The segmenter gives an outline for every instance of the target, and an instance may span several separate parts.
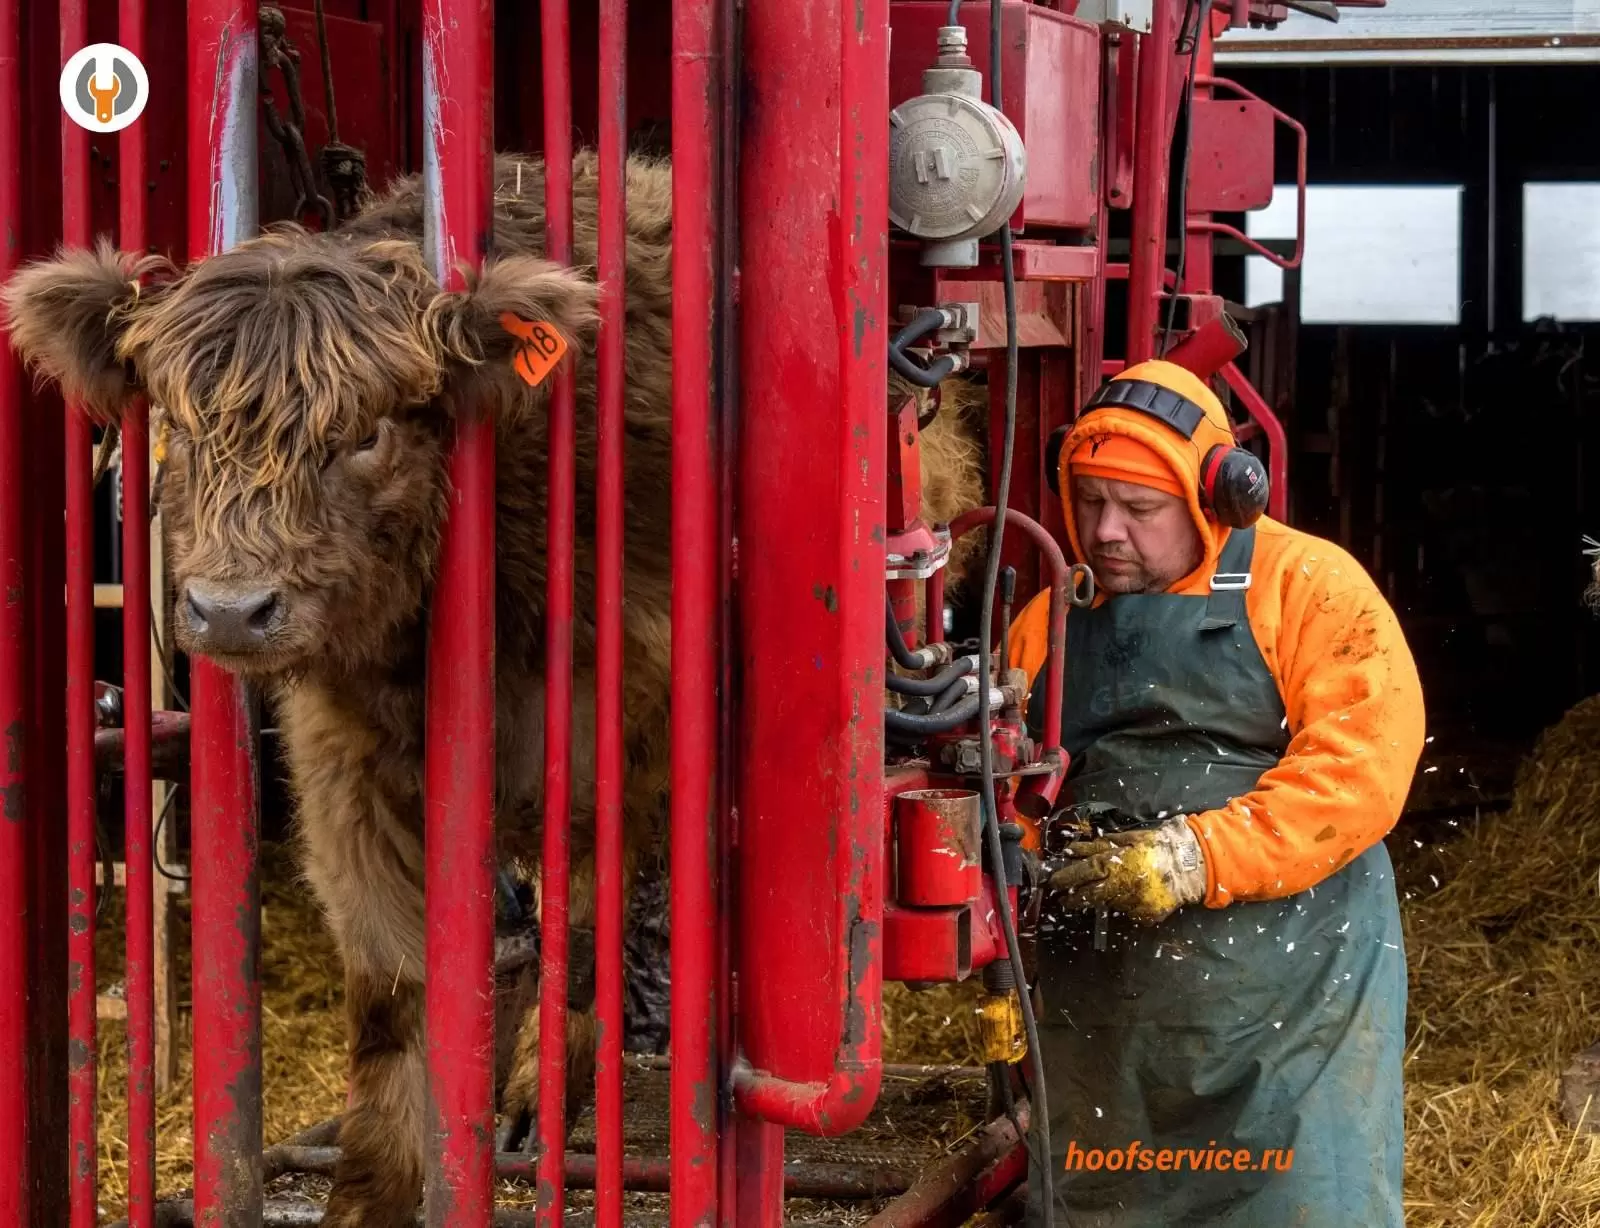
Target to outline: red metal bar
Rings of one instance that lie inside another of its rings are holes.
[[[93,1228],[96,1223],[96,988],[94,943],[97,792],[94,768],[94,665],[92,423],[80,406],[67,406],[65,459],[67,584],[67,757],[69,933],[68,940],[70,1219],[71,1228]],[[91,241],[89,132],[61,115],[63,177],[63,242],[70,247],[87,247]],[[59,32],[62,64],[89,42],[87,0],[61,0]]]
[[[721,504],[713,439],[716,424],[711,394],[717,371],[714,338],[719,243],[716,224],[720,186],[716,156],[721,125],[713,103],[719,96],[718,0],[677,0],[672,9],[671,82],[674,241],[672,250],[673,438],[671,753],[671,1030],[670,1129],[672,1173],[670,1218],[674,1228],[709,1228],[716,1220],[718,1188],[718,1081],[715,1069],[718,965],[717,888],[713,865],[718,845],[714,779],[718,735],[716,689],[721,662],[717,639],[720,580],[717,530]]]
[[[623,605],[625,317],[626,306],[627,0],[601,0],[599,16],[599,224],[597,269],[602,289],[601,324],[597,341],[596,672],[596,951],[596,1094],[595,1215],[597,1228],[623,1228],[623,960],[624,874],[622,802],[623,755]]]
[[[122,483],[123,637],[124,812],[125,816],[127,1030],[129,1062],[128,1111],[128,1217],[130,1228],[154,1228],[156,1099],[155,1094],[154,893],[152,843],[152,704],[148,405],[141,396],[128,407],[121,426]],[[146,124],[136,121],[120,134],[120,243],[123,250],[142,253],[146,246]],[[119,40],[136,57],[145,56],[145,0],[119,0]]]
[[[1002,1117],[983,1126],[966,1146],[920,1174],[914,1186],[868,1221],[868,1228],[955,1228],[1021,1178],[1026,1171],[1027,1143],[1010,1120]],[[1024,1100],[1017,1105],[1017,1120],[1025,1132],[1029,1124],[1029,1107]]]
[[[540,890],[542,961],[540,980],[540,1090],[537,1139],[541,1148],[536,1221],[544,1228],[558,1228],[564,1220],[564,1156],[566,1125],[567,999],[569,976],[571,734],[575,497],[575,401],[571,373],[561,371],[551,394],[548,433],[548,501],[544,819]],[[541,0],[541,35],[548,258],[559,263],[571,264],[573,240],[572,195],[572,101],[569,0]]]
[[[1221,368],[1220,372],[1233,393],[1242,401],[1250,418],[1259,425],[1268,438],[1268,471],[1269,489],[1268,516],[1281,521],[1286,517],[1288,486],[1287,468],[1288,458],[1286,431],[1271,407],[1235,363],[1230,362]]]
[[[203,658],[191,659],[192,896],[194,983],[194,1135],[196,1223],[206,1228],[232,1228],[248,1224],[262,1198],[259,939],[259,828],[254,723],[239,681]],[[188,110],[189,245],[192,258],[203,258],[230,248],[257,231],[256,99],[258,70],[255,5],[247,0],[191,0],[188,10]]]
[[[30,1166],[28,1162],[29,1032],[28,999],[30,910],[26,730],[30,715],[26,566],[27,532],[24,497],[25,456],[22,385],[9,341],[0,342],[0,915],[8,919],[0,928],[0,1162],[0,1223],[26,1225],[30,1222]],[[20,0],[0,0],[0,279],[8,279],[17,264],[22,221]]]
[[[1177,29],[1177,0],[1155,0],[1151,32],[1140,36],[1134,162],[1132,237],[1130,253],[1127,360],[1131,365],[1154,357],[1160,292],[1166,252],[1169,137],[1168,97]]]
[[[429,1228],[489,1228],[493,1212],[493,923],[495,860],[493,820],[495,619],[495,441],[492,421],[469,405],[459,407],[451,467],[452,502],[446,520],[429,633],[425,783],[426,812],[425,997],[429,1116],[426,1153],[426,1222]],[[434,273],[446,290],[464,290],[463,262],[477,263],[492,232],[493,0],[426,0],[423,9],[425,183],[425,236]]]
[[[1296,181],[1297,193],[1297,228],[1294,254],[1290,257],[1284,257],[1266,247],[1231,225],[1200,218],[1189,218],[1186,229],[1192,234],[1220,234],[1235,239],[1282,269],[1298,268],[1303,258],[1305,230],[1305,214],[1308,177],[1308,137],[1305,127],[1292,117],[1274,107],[1244,87],[1228,79],[1209,75],[1197,76],[1196,84],[1212,90],[1225,89],[1238,96],[1268,107],[1277,121],[1295,132],[1297,147]]]
[[[812,38],[796,40],[786,15],[767,5],[744,10],[750,105],[740,156],[746,209],[762,223],[746,228],[740,286],[745,397],[741,430],[740,619],[745,665],[740,810],[740,1059],[733,1072],[740,1111],[812,1133],[836,1134],[855,1128],[873,1108],[881,1078],[882,768],[882,694],[886,428],[886,216],[887,0],[855,5],[819,4],[809,10]],[[791,759],[808,767],[775,788],[767,765]],[[796,506],[814,509],[804,534],[791,531]],[[803,344],[791,324],[798,318],[813,340]],[[783,970],[776,976],[770,952],[785,951]]]

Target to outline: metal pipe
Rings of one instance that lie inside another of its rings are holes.
[[[121,426],[123,597],[122,612],[126,916],[125,920],[128,1058],[128,1217],[131,1228],[154,1228],[156,1137],[154,898],[152,830],[152,755],[150,461],[147,401],[139,396],[126,409]],[[120,138],[119,202],[121,250],[143,254],[146,248],[146,125],[137,122],[123,129]],[[119,0],[119,40],[136,58],[145,56],[146,0]]]
[[[30,1166],[28,1162],[29,978],[29,811],[26,795],[26,730],[31,711],[28,646],[24,480],[27,453],[23,427],[23,395],[15,355],[8,342],[0,342],[0,595],[0,822],[0,915],[8,919],[0,928],[0,1158],[0,1223],[26,1225],[30,1222]],[[20,0],[0,0],[0,237],[0,279],[8,280],[16,265],[22,222],[22,166],[20,32]]]
[[[537,1214],[542,1228],[558,1228],[564,1217],[563,1162],[566,1129],[567,1017],[569,962],[572,665],[575,507],[575,401],[570,368],[556,375],[548,412],[547,576],[543,842],[540,873],[540,924],[542,937],[539,1012],[540,1094],[537,1115],[537,1139],[540,1149]],[[546,257],[561,265],[573,260],[571,66],[569,0],[541,0],[541,25],[544,137],[546,177]]]
[[[671,936],[670,1218],[674,1228],[709,1225],[715,1221],[718,1191],[719,1082],[715,1071],[718,949],[716,861],[718,810],[715,789],[717,722],[719,560],[718,523],[720,509],[712,395],[718,370],[714,345],[719,244],[717,230],[719,120],[713,102],[720,97],[718,0],[679,0],[673,6],[671,39],[672,273],[672,527],[670,826]]]
[[[1133,209],[1129,283],[1127,360],[1130,366],[1155,356],[1159,301],[1166,252],[1169,133],[1168,97],[1177,23],[1176,0],[1154,0],[1151,32],[1140,36],[1134,159]]]
[[[923,1171],[911,1188],[868,1222],[867,1228],[914,1228],[933,1223],[959,1223],[1003,1190],[1003,1186],[987,1192],[984,1202],[977,1201],[979,1178],[1011,1154],[1026,1158],[1026,1144],[1016,1125],[1026,1132],[1029,1122],[1029,1106],[1024,1099],[1016,1103],[1017,1125],[1002,1117],[983,1126],[966,1146],[938,1164]]]
[[[68,829],[68,960],[70,1223],[73,1228],[94,1228],[97,1218],[95,900],[97,793],[94,769],[93,424],[82,406],[66,406],[66,538],[67,720],[66,724]],[[91,245],[90,155],[88,130],[61,115],[64,246],[81,249]],[[61,0],[59,33],[62,64],[89,42],[87,0]]]
[[[786,1197],[847,1200],[880,1198],[901,1193],[911,1188],[918,1176],[914,1170],[898,1167],[880,1168],[861,1164],[791,1161],[784,1166],[784,1190]],[[336,1146],[279,1146],[267,1152],[274,1162],[274,1175],[297,1173],[332,1176],[342,1151]],[[631,1192],[669,1193],[671,1164],[668,1158],[629,1156],[618,1167],[618,1180]],[[564,1183],[569,1190],[596,1190],[602,1169],[595,1154],[567,1154],[564,1163]],[[497,1178],[526,1181],[536,1179],[537,1161],[524,1154],[505,1152],[493,1157]]]
[[[495,772],[495,444],[493,422],[475,405],[456,406],[456,432],[450,464],[451,503],[445,523],[429,631],[425,781],[426,853],[425,1017],[429,1116],[425,1162],[425,1217],[430,1228],[489,1228],[493,1203],[494,881],[493,787]],[[466,289],[460,260],[479,261],[493,231],[493,0],[426,0],[423,8],[425,247],[436,278],[447,292]]]
[[[622,979],[624,903],[623,792],[623,613],[626,260],[627,59],[627,0],[601,0],[599,15],[599,203],[597,269],[602,290],[597,348],[596,667],[595,951],[596,997],[596,1228],[623,1228],[623,992]]]
[[[208,1228],[252,1224],[262,1197],[260,1158],[262,1139],[259,949],[260,945],[259,823],[254,720],[240,682],[203,657],[191,660],[191,748],[195,1197],[198,1223]],[[245,0],[192,0],[188,8],[188,240],[191,256],[198,259],[226,250],[257,232],[257,120],[258,61],[256,5]]]

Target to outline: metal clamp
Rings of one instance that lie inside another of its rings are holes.
[[[1214,591],[1241,591],[1248,590],[1251,586],[1253,580],[1250,572],[1244,573],[1217,573],[1212,576],[1210,582],[1210,588]]]

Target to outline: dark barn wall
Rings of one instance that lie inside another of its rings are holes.
[[[1580,536],[1600,533],[1600,502],[1587,492],[1594,479],[1596,415],[1600,410],[1600,361],[1584,353],[1600,326],[1580,323],[1522,324],[1522,185],[1529,180],[1600,180],[1600,143],[1592,133],[1592,100],[1600,94],[1600,66],[1551,66],[1240,69],[1237,79],[1308,126],[1311,184],[1463,184],[1460,326],[1298,325],[1290,413],[1292,522],[1342,543],[1371,569],[1403,617],[1423,674],[1434,731],[1525,739],[1579,698],[1600,689],[1600,625],[1580,604],[1587,573]],[[1243,261],[1219,262],[1219,292],[1243,299]],[[1278,167],[1294,166],[1288,140],[1278,150]]]

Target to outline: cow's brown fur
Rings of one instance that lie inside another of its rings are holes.
[[[224,592],[269,585],[283,591],[290,615],[259,653],[215,658],[268,691],[287,747],[305,872],[326,913],[346,963],[352,1097],[339,1134],[343,1153],[324,1223],[333,1228],[409,1225],[422,1182],[422,776],[426,622],[448,494],[445,452],[459,406],[482,403],[493,417],[497,444],[497,833],[501,854],[536,884],[543,800],[546,429],[547,384],[531,390],[511,373],[512,339],[497,323],[503,311],[551,322],[572,347],[578,417],[572,781],[573,828],[572,925],[592,927],[595,376],[589,361],[596,325],[597,163],[588,150],[574,158],[575,270],[543,261],[544,177],[540,160],[502,155],[496,164],[495,255],[465,293],[441,293],[420,249],[424,208],[418,178],[402,181],[331,236],[283,227],[185,270],[111,251],[69,252],[19,271],[3,293],[12,343],[39,373],[96,416],[112,419],[143,392],[172,433],[161,501],[176,592],[197,581]],[[628,161],[626,325],[625,821],[629,875],[648,857],[665,818],[668,775],[671,301],[671,179],[666,161],[636,156]],[[940,521],[981,496],[974,450],[959,445],[956,415],[924,456],[925,508]],[[501,1107],[510,1115],[529,1108],[537,1093],[537,1011],[525,1014]],[[570,1105],[592,1073],[592,1011],[572,1010],[568,1037]],[[179,620],[178,642],[190,652],[206,652]]]

